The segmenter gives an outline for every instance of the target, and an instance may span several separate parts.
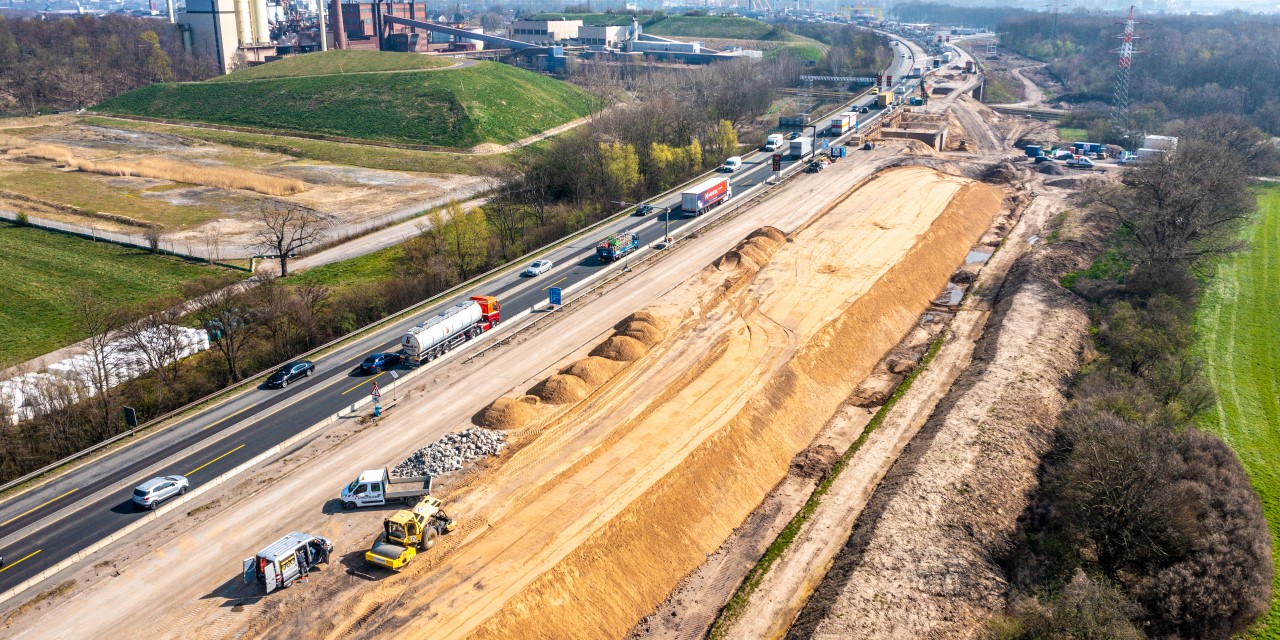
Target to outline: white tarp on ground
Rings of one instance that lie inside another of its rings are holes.
[[[98,395],[101,375],[96,371],[95,358],[83,354],[70,357],[47,366],[46,372],[28,373],[0,382],[0,420],[7,420],[12,424],[31,419],[40,412],[59,409],[81,399]],[[110,388],[146,374],[153,368],[145,352],[160,353],[171,351],[159,364],[166,365],[211,348],[206,331],[173,325],[165,327],[144,331],[138,337],[119,338],[109,343],[104,350],[105,387]],[[145,351],[139,348],[139,340],[150,347]]]

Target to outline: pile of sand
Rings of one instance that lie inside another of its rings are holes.
[[[584,398],[590,393],[591,389],[583,379],[573,375],[561,374],[557,373],[545,379],[534,386],[529,393],[547,404],[557,405],[576,402]]]
[[[513,430],[528,426],[538,416],[537,405],[567,405],[581,401],[612,378],[628,363],[639,359],[665,338],[666,323],[655,314],[645,311],[637,311],[615,325],[615,333],[592,350],[589,356],[577,361],[534,385],[526,395],[517,400],[509,397],[499,398],[473,416],[473,424],[492,429]]]
[[[561,371],[560,373],[577,377],[592,387],[597,387],[608,381],[620,370],[622,365],[619,361],[597,356],[590,356],[572,364]]]
[[[476,414],[471,420],[475,425],[490,429],[507,430],[517,429],[524,426],[536,416],[535,404],[514,398],[503,397],[496,400]],[[539,399],[533,396],[534,403]]]
[[[646,345],[633,337],[622,335],[614,335],[593,349],[590,355],[625,362],[633,362],[643,356],[649,350]]]

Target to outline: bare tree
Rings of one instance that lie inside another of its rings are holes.
[[[176,386],[180,371],[179,364],[185,331],[178,323],[183,315],[182,302],[176,298],[163,298],[146,303],[135,317],[123,326],[120,333],[130,351],[147,364],[148,369],[154,372],[158,378],[157,395],[162,398],[168,388]]]
[[[1130,234],[1136,249],[1136,271],[1140,274],[1165,274],[1178,272],[1205,257],[1227,253],[1239,249],[1239,229],[1255,206],[1254,200],[1247,188],[1248,172],[1234,152],[1200,140],[1181,141],[1178,150],[1160,159],[1149,161],[1126,173],[1122,184],[1103,189],[1096,198],[1100,208]]]
[[[85,381],[95,393],[94,402],[97,409],[95,418],[97,422],[94,426],[95,435],[100,438],[109,435],[116,412],[117,396],[115,385],[119,383],[123,356],[116,342],[127,319],[123,310],[104,300],[89,289],[82,287],[75,294],[76,316],[74,322],[78,333],[88,336],[81,342],[89,359],[89,370],[83,373],[88,377]]]
[[[323,239],[330,226],[329,220],[319,212],[298,204],[278,201],[262,204],[256,216],[255,247],[265,254],[277,257],[280,263],[280,277],[286,277],[288,273],[288,260],[296,252],[307,246]]]
[[[191,313],[209,331],[212,345],[222,354],[229,383],[241,379],[241,363],[244,351],[258,326],[254,322],[254,310],[249,307],[249,302],[241,294],[241,288],[234,276],[204,278],[184,285],[183,292],[197,308]]]
[[[147,243],[150,251],[153,253],[158,253],[163,236],[163,232],[161,228],[157,226],[154,226],[145,228],[143,236]]]

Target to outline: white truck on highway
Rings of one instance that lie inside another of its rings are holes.
[[[799,137],[790,141],[789,151],[789,155],[796,158],[801,158],[812,152],[813,146],[813,139],[810,137]]]
[[[771,152],[780,149],[784,143],[784,134],[770,134],[767,138],[764,147],[764,151],[768,151]]]
[[[432,318],[409,329],[400,341],[405,353],[405,358],[420,364],[437,358],[458,345],[496,326],[500,320],[500,302],[493,296],[473,296],[468,300],[448,308]]]
[[[325,538],[299,532],[292,532],[268,546],[253,557],[242,561],[242,578],[246,584],[256,580],[263,588],[265,593],[269,593],[279,588],[285,588],[298,579],[308,574],[311,569],[322,562],[327,564],[333,549],[333,543]]]
[[[412,502],[431,493],[431,476],[417,476],[402,478],[397,478],[390,475],[387,468],[362,471],[356,479],[343,487],[339,498],[344,509],[350,510],[358,507],[384,505],[396,501]]]

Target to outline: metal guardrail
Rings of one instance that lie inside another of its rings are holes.
[[[361,338],[364,334],[416,312],[425,306],[436,303],[481,283],[545,252],[575,241],[630,214],[635,209],[633,205],[565,237],[539,247],[442,292],[296,356],[290,359],[308,359]],[[0,494],[46,473],[98,451],[123,439],[154,428],[208,402],[242,390],[278,368],[278,363],[238,382],[170,411],[147,422],[29,473],[0,485]],[[665,198],[716,173],[717,168],[702,173],[668,190],[650,197],[646,201]],[[466,361],[473,359],[497,345],[509,343],[510,338],[539,322],[539,318],[470,356]],[[779,175],[779,183],[804,168],[805,162],[801,159]],[[690,232],[694,233],[725,217],[720,216]],[[746,201],[750,203],[763,194],[773,190],[767,188]],[[829,117],[844,110],[842,105],[822,118]],[[597,289],[597,284],[569,302]],[[859,93],[847,102],[853,102],[863,96]],[[735,206],[735,212],[746,204]],[[605,278],[600,285],[613,279]],[[832,139],[839,140],[852,134]]]

